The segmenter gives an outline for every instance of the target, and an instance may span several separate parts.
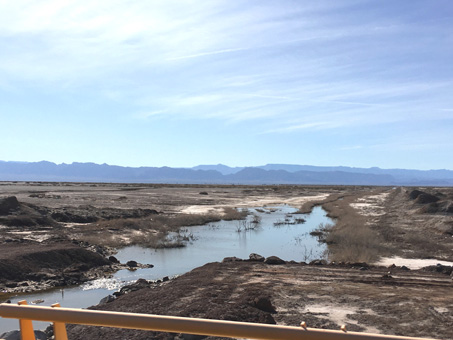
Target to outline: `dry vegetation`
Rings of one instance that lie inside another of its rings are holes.
[[[122,219],[104,220],[94,223],[83,225],[76,225],[72,227],[72,234],[78,239],[89,243],[108,247],[119,248],[131,245],[139,245],[152,248],[162,248],[183,247],[189,241],[193,239],[189,230],[180,228],[206,224],[222,220],[237,220],[244,219],[247,215],[247,211],[226,207],[223,214],[208,213],[206,214],[172,214],[152,215],[152,217]]]
[[[330,261],[345,262],[372,262],[378,259],[379,256],[386,253],[385,248],[378,232],[370,227],[367,223],[367,218],[359,213],[350,205],[361,197],[383,191],[383,189],[360,188],[359,190],[352,190],[348,193],[333,194],[321,201],[308,202],[299,210],[305,214],[315,206],[320,205],[328,212],[328,216],[335,220],[335,226],[320,226],[315,233],[320,239],[328,244],[328,252],[327,256]]]
[[[330,261],[345,262],[374,262],[382,256],[399,256],[407,258],[435,258],[451,261],[453,254],[453,220],[452,216],[453,196],[453,188],[400,188],[378,187],[373,188],[351,187],[342,192],[333,194],[323,200],[308,202],[299,209],[305,213],[317,205],[322,205],[330,217],[335,219],[336,223],[334,227],[321,226],[313,233],[328,244],[328,257]]]

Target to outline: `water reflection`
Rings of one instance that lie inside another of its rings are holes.
[[[322,257],[326,247],[308,233],[323,223],[334,223],[326,215],[325,211],[320,207],[315,207],[311,214],[301,215],[295,214],[296,209],[288,206],[280,206],[254,209],[250,209],[252,213],[260,217],[261,222],[254,229],[238,228],[238,221],[222,221],[202,226],[189,227],[187,231],[193,235],[191,242],[185,248],[155,249],[149,249],[136,246],[127,247],[120,250],[116,256],[122,263],[132,260],[145,264],[153,264],[154,268],[139,269],[135,271],[123,270],[118,271],[112,278],[95,280],[80,286],[22,295],[11,298],[13,303],[23,299],[29,301],[44,300],[43,305],[49,305],[58,302],[64,307],[75,308],[82,308],[96,304],[104,297],[114,292],[122,286],[139,278],[144,278],[149,280],[182,274],[210,262],[220,261],[225,257],[234,256],[247,259],[250,253],[257,253],[266,257],[274,255],[286,260],[307,261]],[[18,329],[18,320],[0,319],[0,334],[7,330]],[[36,322],[35,329],[45,328],[47,324]],[[281,223],[285,221],[293,223],[302,218],[306,221],[302,224],[298,223],[293,224]],[[250,215],[247,221],[249,227],[253,227],[252,220],[254,215]]]

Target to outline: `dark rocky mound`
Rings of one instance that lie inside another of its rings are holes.
[[[132,290],[108,303],[93,307],[92,309],[164,315],[249,322],[276,324],[272,315],[276,312],[268,292],[268,283],[255,283],[240,290],[225,277],[225,282],[217,279],[226,275],[225,271],[234,270],[238,277],[245,276],[250,270],[249,266],[258,262],[238,261],[222,263],[211,263],[198,268],[173,280],[159,284],[150,283],[145,280],[137,280],[137,288],[145,287],[136,291]],[[136,340],[155,339],[201,339],[205,336],[180,335],[156,332],[75,325],[68,325],[68,337],[73,340],[98,339],[132,339]]]
[[[440,200],[440,198],[434,195],[418,190],[414,190],[410,192],[409,197],[411,200],[415,200],[416,203],[421,204],[425,204],[434,203]]]
[[[446,201],[444,202],[438,202],[427,204],[420,208],[418,212],[425,213],[437,213],[448,214],[453,214],[453,202],[451,201]]]
[[[159,213],[153,209],[127,209],[105,208],[99,208],[89,205],[82,205],[78,207],[69,207],[49,210],[47,213],[55,220],[59,222],[70,223],[68,222],[77,223],[91,223],[100,220],[107,220],[125,218],[141,218],[157,214]]]
[[[20,205],[19,206],[19,202],[15,196],[11,196],[4,198],[0,198],[0,215],[3,216],[8,215],[14,212],[19,209]]]
[[[436,272],[448,275],[452,275],[453,271],[453,266],[444,265],[440,264],[436,264],[438,265],[427,266],[422,268],[423,271]]]
[[[274,265],[279,265],[284,264],[287,262],[276,256],[268,256],[264,261],[264,263]]]
[[[50,217],[40,208],[30,204],[26,204],[19,202],[15,196],[3,198],[0,199],[0,224],[8,226],[24,227],[43,226],[56,226],[59,224]]]
[[[434,203],[440,200],[438,197],[427,193],[423,193],[419,195],[418,196],[415,200],[416,203],[421,204],[425,204]]]
[[[418,196],[424,193],[425,192],[423,192],[419,190],[414,190],[409,193],[409,197],[411,200],[415,200]]]
[[[32,281],[39,282],[48,280],[52,281],[52,285],[61,285],[72,284],[82,282],[88,279],[88,271],[99,266],[110,265],[110,261],[99,254],[80,247],[70,242],[63,242],[55,244],[43,244],[35,242],[23,242],[21,243],[10,243],[2,244],[0,255],[0,285],[12,288],[16,287],[16,282],[27,281]]]
[[[23,203],[19,202],[15,196],[0,198],[0,224],[13,227],[56,226],[60,223],[89,223],[96,222],[100,220],[125,219],[130,218],[142,218],[152,215],[159,214],[155,209],[128,209],[106,208],[99,208],[89,205],[83,205],[76,207],[50,208]]]

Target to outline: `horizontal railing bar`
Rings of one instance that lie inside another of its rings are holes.
[[[216,320],[144,314],[101,311],[65,308],[57,308],[37,306],[21,306],[2,303],[0,307],[0,316],[6,318],[26,319],[40,321],[55,322],[119,328],[124,328],[179,333],[196,334],[213,336],[258,339],[272,339],[291,340],[295,339],[314,340],[325,340],[329,339],[336,340],[349,339],[354,340],[358,339],[371,340],[393,339],[398,340],[420,340],[420,338],[340,331],[297,327]]]

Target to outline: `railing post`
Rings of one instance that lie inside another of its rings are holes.
[[[53,322],[54,336],[55,340],[68,340],[67,335],[65,324],[66,323],[57,322]],[[56,308],[61,307],[59,303],[54,303],[56,304],[51,305],[51,307]]]
[[[19,319],[20,328],[21,336],[21,340],[36,340],[33,328],[32,320],[24,319]],[[27,305],[27,301],[26,300],[22,300],[18,302],[18,305]]]

